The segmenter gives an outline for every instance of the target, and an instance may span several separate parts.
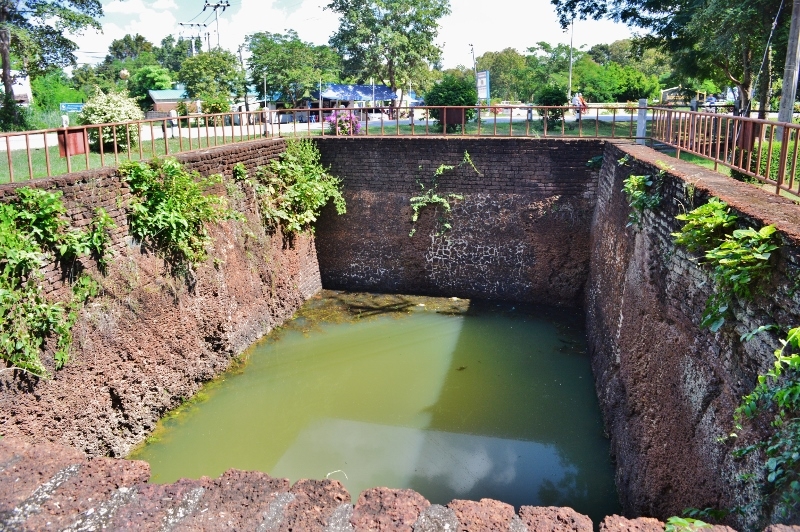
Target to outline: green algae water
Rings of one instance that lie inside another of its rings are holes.
[[[619,512],[613,471],[593,384],[581,316],[558,310],[463,300],[325,292],[305,305],[291,322],[250,349],[242,363],[208,386],[196,398],[163,419],[152,437],[129,457],[150,462],[153,482],[166,483],[184,477],[217,476],[229,468],[264,471],[275,477],[336,479],[342,481],[355,499],[362,490],[378,486],[415,489],[434,503],[446,504],[449,500],[492,498],[515,505],[570,506],[598,521],[604,516]]]

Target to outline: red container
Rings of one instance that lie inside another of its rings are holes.
[[[66,128],[58,131],[57,135],[60,157],[66,157],[68,147],[68,152],[70,156],[84,154],[88,151],[88,138],[85,128]]]

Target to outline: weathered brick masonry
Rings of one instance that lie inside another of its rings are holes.
[[[323,216],[317,228],[317,250],[325,288],[532,301],[565,306],[581,306],[589,265],[589,234],[596,193],[597,171],[586,167],[587,160],[603,152],[603,140],[578,140],[418,138],[326,138],[317,140],[324,164],[331,166],[332,173],[343,179],[348,208],[347,217]],[[420,182],[429,188],[431,178],[440,164],[458,165],[467,151],[481,175],[466,164],[440,178],[439,194],[463,194],[452,210],[452,230],[442,235],[436,219],[442,210],[429,207],[422,212],[414,237],[408,237],[412,228],[410,198],[421,193]]]
[[[115,252],[123,251],[129,244],[126,238],[129,232],[125,207],[130,199],[130,190],[115,168],[107,167],[102,169],[88,170],[36,181],[0,185],[0,202],[15,195],[16,188],[30,186],[60,192],[72,226],[82,228],[90,224],[95,209],[103,207],[118,226],[112,232],[112,246]],[[250,171],[265,165],[285,150],[285,142],[281,139],[268,139],[234,145],[222,146],[180,154],[174,157],[190,170],[197,171],[202,175],[221,174],[230,177],[233,165],[240,162]],[[65,274],[58,264],[53,263],[44,268],[43,272],[47,282],[45,292],[58,297],[65,289]],[[81,266],[96,271],[96,265],[90,258],[81,258]],[[224,187],[220,186],[216,193],[224,194]]]
[[[95,275],[103,287],[103,294],[88,304],[75,327],[71,362],[47,381],[8,371],[0,372],[0,435],[19,436],[31,441],[48,440],[81,449],[90,455],[123,456],[146,436],[162,414],[194,394],[204,382],[226,369],[232,356],[241,352],[261,336],[290,317],[302,302],[321,288],[313,237],[298,237],[288,246],[280,233],[266,234],[254,208],[252,193],[243,188],[232,199],[235,208],[246,215],[247,222],[227,222],[210,228],[213,239],[212,259],[196,268],[196,284],[191,292],[183,280],[170,276],[163,261],[129,242],[124,207],[130,191],[112,168],[34,182],[36,186],[62,191],[74,225],[87,224],[95,207],[104,206],[120,225],[114,236],[115,257],[107,276]],[[241,162],[252,169],[283,151],[283,141],[266,140],[190,153],[178,158],[201,173],[221,172],[229,174],[234,163]],[[49,265],[50,291],[66,290],[59,268]],[[0,190],[6,198],[18,185],[5,185]],[[52,368],[52,354],[45,354],[44,363]],[[91,270],[96,266],[89,261],[84,265]]]
[[[731,507],[745,503],[752,494],[737,478],[741,472],[762,472],[753,463],[731,459],[731,444],[720,444],[716,439],[733,431],[732,415],[742,396],[753,390],[757,375],[768,369],[774,360],[772,352],[779,343],[776,334],[761,333],[747,343],[739,337],[761,325],[776,323],[784,329],[800,324],[800,297],[796,294],[800,260],[800,218],[797,206],[788,200],[699,167],[663,156],[646,147],[608,144],[599,183],[597,205],[592,225],[591,267],[586,300],[587,326],[596,386],[617,465],[617,486],[626,515],[649,515],[663,518],[681,513],[686,507]],[[734,317],[716,334],[699,326],[705,305],[714,285],[707,271],[698,265],[697,257],[674,245],[671,234],[682,226],[675,216],[702,204],[712,195],[722,198],[738,213],[740,226],[776,225],[782,245],[774,260],[773,283],[752,301],[734,305]],[[629,207],[621,189],[627,175],[657,174],[667,160],[671,167],[663,175],[662,200],[656,209],[644,213],[641,229],[627,227]],[[759,435],[745,433],[738,443],[750,441]],[[626,154],[632,156],[626,166],[616,163]],[[745,525],[746,519],[733,524]]]

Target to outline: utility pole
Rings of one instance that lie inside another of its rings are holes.
[[[790,29],[785,64],[782,90],[782,94],[779,107],[778,121],[783,122],[792,123],[793,109],[796,96],[796,91],[798,80],[798,62],[800,59],[800,0],[793,0]],[[784,133],[781,131],[781,138]]]
[[[573,48],[574,26],[574,17],[573,17],[571,25],[570,50],[569,64],[568,87],[568,104],[571,104],[572,98],[572,84],[573,62]]]
[[[244,44],[243,44],[238,47],[238,52],[240,61],[240,65],[244,76],[244,89],[245,109],[248,113],[250,111],[248,94],[247,73],[244,64],[243,58],[242,51]]]
[[[198,32],[197,36],[201,36],[201,29],[207,27],[207,24],[195,23],[179,23],[180,26],[190,28],[190,34],[191,32],[191,28],[197,28]],[[192,57],[194,57],[196,52],[195,49],[195,40],[196,38],[193,34],[191,37],[191,49]]]
[[[227,0],[223,3],[219,3],[211,4],[206,0],[203,10],[204,12],[208,8],[213,8],[215,15],[217,38],[217,47],[220,47],[219,17],[219,8],[224,12],[227,7],[231,7],[229,1]]]

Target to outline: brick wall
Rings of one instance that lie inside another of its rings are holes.
[[[595,203],[597,172],[586,167],[587,160],[602,153],[604,141],[593,140],[414,138],[317,138],[323,161],[343,181],[348,213],[340,217],[327,210],[317,226],[317,245],[323,284],[327,288],[533,301],[569,306],[581,306],[589,264],[588,248],[591,217]],[[452,210],[452,230],[442,234],[437,219],[441,212],[429,207],[422,211],[415,236],[408,237],[412,228],[410,198],[421,191],[420,182],[427,187],[439,164],[458,165],[467,150],[481,175],[467,165],[441,176],[439,194],[463,194]]]
[[[731,444],[718,443],[717,439],[732,432],[732,415],[742,396],[753,390],[757,375],[770,367],[779,336],[763,332],[747,343],[739,337],[761,325],[776,323],[785,329],[800,324],[800,300],[795,294],[800,265],[800,227],[797,208],[792,202],[721,175],[638,146],[606,145],[591,238],[591,268],[586,298],[587,330],[598,394],[617,467],[617,486],[626,515],[650,515],[662,518],[681,514],[684,508],[731,507],[745,503],[752,494],[736,479],[741,472],[759,472],[750,461],[733,461]],[[733,316],[717,334],[699,326],[707,298],[712,294],[713,282],[707,270],[698,265],[698,257],[673,244],[672,232],[680,231],[682,224],[675,216],[702,204],[712,195],[722,198],[737,212],[740,224],[758,227],[775,224],[783,246],[773,259],[773,281],[752,301],[734,304]],[[670,168],[664,175],[661,203],[653,211],[645,211],[641,229],[627,226],[628,204],[621,190],[627,175],[654,175],[668,162]],[[751,441],[759,435],[745,432],[738,441]],[[625,167],[616,162],[626,154],[632,157]],[[744,521],[731,521],[738,528],[749,524]]]
[[[62,192],[62,199],[72,226],[82,228],[90,224],[95,209],[103,207],[118,226],[112,233],[112,247],[118,253],[127,246],[129,231],[125,206],[130,198],[130,189],[114,168],[103,168],[32,181],[0,185],[0,202],[14,196],[17,188],[26,186]],[[230,176],[234,164],[241,162],[251,171],[265,165],[285,150],[285,142],[281,139],[264,139],[233,145],[216,147],[177,155],[176,159],[185,164],[187,168],[206,176],[217,173]],[[64,292],[67,273],[55,262],[42,268],[46,283],[45,292],[58,298]],[[80,260],[79,268],[96,269],[96,264],[87,256]],[[224,187],[214,192],[224,193]]]

